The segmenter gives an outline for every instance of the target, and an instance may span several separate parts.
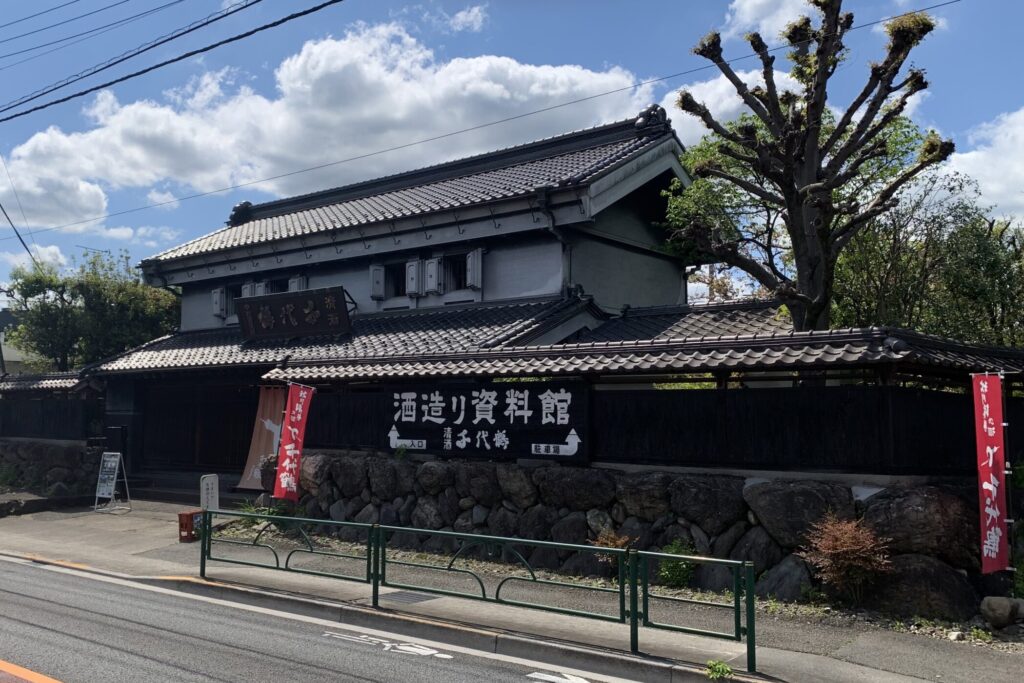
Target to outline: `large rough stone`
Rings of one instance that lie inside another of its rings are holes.
[[[53,467],[46,474],[46,481],[49,483],[68,483],[68,479],[72,473],[70,469],[62,467]]]
[[[614,529],[614,523],[611,517],[606,511],[594,508],[586,512],[586,516],[588,525],[590,530],[595,537],[599,535],[603,529]]]
[[[806,533],[811,525],[822,519],[830,509],[841,519],[852,519],[854,515],[853,497],[849,487],[837,483],[799,480],[779,480],[755,484],[746,488],[743,493],[744,498],[755,514],[760,523],[779,544],[787,548],[795,548],[804,544]]]
[[[460,464],[456,471],[456,479],[455,486],[461,497],[471,496],[479,503],[488,507],[499,504],[501,500],[501,492],[495,470],[495,466],[491,463],[464,462]]]
[[[557,510],[539,503],[526,511],[519,519],[519,537],[527,539],[540,540],[549,540],[551,526],[558,520]]]
[[[689,529],[678,524],[670,524],[662,533],[658,543],[663,549],[677,541],[684,546],[688,546],[693,549],[693,553],[700,554],[700,551],[696,548],[693,537]]]
[[[677,477],[669,485],[671,507],[674,512],[689,521],[697,524],[709,535],[713,536],[719,534],[738,520],[743,519],[746,513],[746,506],[742,496],[743,479],[736,477],[709,475],[689,475]]]
[[[651,524],[644,522],[636,517],[629,517],[623,522],[618,531],[619,535],[627,536],[632,540],[630,547],[645,551],[652,544]]]
[[[575,511],[584,511],[594,508],[605,508],[615,497],[615,481],[607,471],[591,468],[546,467],[535,470],[533,480],[539,490],[541,499],[545,504],[556,507],[567,507]]]
[[[487,507],[480,505],[474,505],[471,511],[472,524],[475,526],[481,526],[487,521],[490,511]]]
[[[367,504],[355,517],[353,521],[365,524],[376,524],[379,520],[379,511],[376,505],[371,504]]]
[[[755,586],[755,594],[764,598],[772,596],[781,601],[790,602],[801,600],[812,586],[812,579],[808,568],[805,562],[797,556],[790,554],[778,564],[766,571],[757,582]]]
[[[735,545],[746,532],[748,528],[747,522],[742,520],[734,523],[726,531],[715,538],[712,543],[712,556],[719,558],[728,558],[730,553]]]
[[[472,511],[465,511],[458,516],[453,525],[454,531],[462,533],[469,533],[473,531]]]
[[[420,465],[416,474],[417,480],[427,495],[436,495],[446,488],[454,483],[454,474],[453,467],[450,463],[438,461],[429,461]]]
[[[586,515],[582,512],[573,512],[560,520],[551,527],[551,537],[554,542],[581,545],[586,543],[589,528],[587,522]]]
[[[344,456],[336,459],[331,463],[331,476],[342,495],[346,498],[358,496],[367,485],[367,466],[366,457]]]
[[[522,511],[534,505],[537,501],[537,490],[528,473],[519,466],[508,464],[499,464],[496,469],[497,480],[503,496]]]
[[[779,563],[784,555],[783,551],[763,527],[759,525],[748,530],[733,548],[729,555],[729,559],[753,562],[755,575],[759,575],[769,568]]]
[[[1018,618],[1024,617],[1024,614],[1019,614],[1021,600],[998,596],[988,596],[982,599],[980,606],[980,613],[994,629],[1002,629],[1016,622]]]
[[[709,555],[711,552],[711,545],[710,540],[705,532],[697,525],[693,524],[689,528],[697,554],[702,555]]]
[[[417,503],[412,513],[411,520],[413,527],[422,529],[435,530],[442,528],[444,525],[444,520],[441,514],[440,507],[436,498],[429,496],[424,496],[419,498]]]
[[[329,507],[328,514],[330,519],[334,521],[342,522],[346,521],[346,515],[345,511],[346,505],[343,500],[338,500]]]
[[[410,462],[404,461],[396,461],[394,465],[396,480],[395,486],[396,488],[394,497],[403,496],[414,492],[416,480],[416,466]]]
[[[969,619],[978,611],[978,601],[973,589],[964,576],[960,572],[938,559],[921,554],[905,554],[891,557],[892,568],[867,595],[867,605],[901,617],[913,617],[938,618],[965,621]]]
[[[300,487],[310,493],[316,495],[323,484],[327,483],[329,478],[332,458],[325,454],[313,453],[304,456],[301,461],[300,472]]]
[[[408,495],[398,510],[399,520],[401,525],[406,526],[410,525],[413,512],[417,503],[417,498],[412,495]]]
[[[519,520],[519,515],[511,511],[504,507],[500,507],[491,513],[487,520],[490,534],[495,536],[508,537],[515,537],[517,532]]]
[[[454,487],[448,487],[437,497],[443,521],[447,525],[452,525],[462,510],[459,504],[460,499],[459,495]]]
[[[259,465],[260,479],[261,486],[263,490],[272,492],[275,487],[275,483],[277,463],[277,458],[276,454],[263,456],[260,461]]]
[[[964,499],[933,486],[921,486],[912,488],[896,488],[883,491],[867,499],[863,521],[879,535],[891,539],[889,546],[893,554],[919,554],[935,556],[958,568],[979,569],[977,545],[977,516]]]
[[[380,506],[379,523],[384,526],[394,526],[399,524],[398,508],[392,503],[387,503]]]
[[[371,494],[382,500],[390,500],[399,495],[398,472],[394,462],[386,458],[377,457],[367,459],[367,473]]]
[[[669,511],[669,500],[668,485],[671,479],[667,474],[659,472],[643,472],[624,475],[618,479],[616,487],[616,496],[625,507],[628,515],[638,517],[647,521],[653,521],[666,515]]]

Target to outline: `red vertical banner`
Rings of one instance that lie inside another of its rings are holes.
[[[315,392],[313,388],[297,384],[290,384],[285,413],[281,429],[278,456],[278,463],[273,498],[298,501],[299,474],[301,469],[301,457],[309,405]]]
[[[976,428],[982,570],[985,574],[1006,570],[1010,565],[1006,520],[1005,463],[1002,387],[1002,376],[991,374],[972,376],[974,395],[974,416]]]

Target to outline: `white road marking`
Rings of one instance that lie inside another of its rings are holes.
[[[26,558],[0,554],[0,561],[8,562],[106,583],[184,599],[317,625],[337,631],[347,631],[366,634],[387,639],[395,635],[388,632],[351,626],[337,622],[205,596],[196,595],[172,589],[138,583],[129,575],[112,576],[110,572],[102,574],[53,565],[41,564]],[[418,638],[406,638],[405,642],[440,650],[445,650],[474,657],[517,665],[526,668],[578,676],[582,674],[588,676],[587,680],[602,683],[633,683],[631,679],[618,678],[532,660]]]
[[[557,675],[537,672],[528,675],[527,678],[529,678],[550,683],[590,683],[586,679],[570,674]]]
[[[388,652],[394,651],[399,653],[423,656],[433,656],[440,659],[453,659],[452,655],[445,654],[426,646],[405,642],[395,642],[373,637],[366,634],[357,636],[326,631],[323,636],[346,641],[382,647],[383,651]]]

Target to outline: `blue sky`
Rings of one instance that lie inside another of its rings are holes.
[[[312,191],[630,116],[651,101],[671,106],[673,91],[686,85],[723,119],[739,114],[741,106],[713,68],[445,140],[219,194],[105,218],[101,216],[347,158],[670,74],[707,66],[689,50],[708,29],[723,30],[727,57],[737,58],[750,52],[741,34],[755,27],[774,45],[778,28],[805,8],[803,0],[619,0],[492,0],[486,3],[425,0],[419,3],[349,0],[317,14],[98,93],[0,125],[0,148],[21,202],[0,167],[0,199],[39,257],[67,267],[87,248],[129,251],[134,261],[220,227],[234,204]],[[913,107],[913,118],[955,139],[958,151],[951,164],[979,179],[985,198],[1000,215],[1024,215],[1024,103],[1016,84],[1018,38],[1024,4],[1008,0],[965,0],[933,11],[941,26],[913,56],[914,65],[925,68],[932,88]],[[235,0],[184,0],[129,25],[40,57],[38,50],[0,58],[5,103],[232,4]],[[167,4],[170,0],[132,0],[53,29],[17,36],[112,4],[116,0],[79,0],[59,10],[0,29],[0,55],[24,50]],[[70,88],[92,85],[315,4],[314,0],[266,0],[232,17]],[[835,78],[830,103],[840,108],[863,82],[868,61],[880,58],[886,36],[870,26],[849,34],[850,56]],[[935,3],[939,0],[846,0],[858,25]],[[8,227],[0,227],[0,281],[27,256]],[[700,138],[700,124],[671,109],[670,115],[685,144]],[[0,25],[67,0],[42,0],[4,13]],[[757,68],[753,59],[735,63],[740,71]]]

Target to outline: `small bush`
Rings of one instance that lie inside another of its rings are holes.
[[[695,568],[693,563],[685,560],[669,559],[662,559],[658,569],[658,579],[661,584],[673,588],[682,588],[688,586],[693,577]],[[662,552],[677,555],[693,555],[695,550],[692,544],[677,539],[662,548]]]
[[[595,539],[588,542],[592,545],[599,547],[619,549],[624,549],[629,548],[633,540],[629,535],[620,535],[610,528],[607,527],[602,529]],[[618,556],[604,554],[600,554],[597,559],[603,563],[617,567]]]
[[[993,641],[993,635],[988,631],[976,626],[971,628],[969,635],[972,640],[981,641],[979,642],[989,643]]]
[[[727,663],[719,660],[710,660],[706,663],[705,674],[709,680],[721,680],[733,678],[733,671]]]
[[[0,466],[0,486],[13,486],[16,482],[18,478],[18,473],[16,468],[13,465],[5,464]]]
[[[812,526],[807,537],[807,548],[796,553],[813,567],[824,584],[843,598],[856,605],[862,601],[865,589],[879,577],[890,569],[888,546],[889,539],[881,538],[859,520],[840,520],[833,511],[829,511],[824,517]]]

